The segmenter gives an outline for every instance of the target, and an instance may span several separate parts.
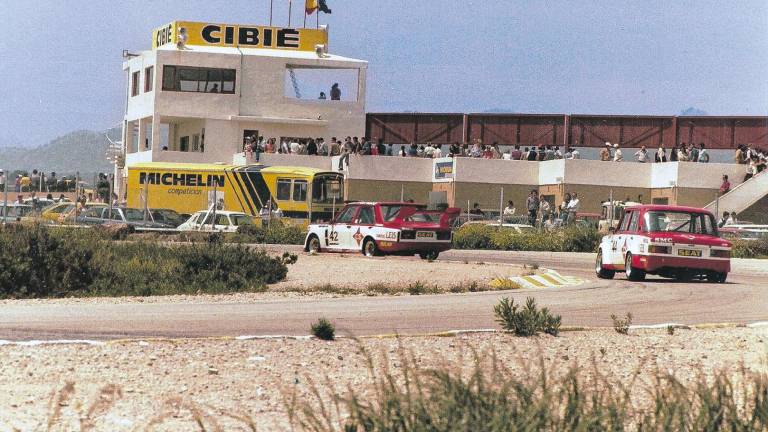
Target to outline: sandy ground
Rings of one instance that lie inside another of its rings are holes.
[[[301,252],[297,263],[289,266],[286,280],[269,286],[267,292],[253,293],[235,293],[215,295],[184,295],[141,297],[108,297],[10,300],[0,300],[0,304],[67,304],[100,303],[110,304],[123,303],[248,303],[258,301],[312,296],[322,298],[339,297],[341,294],[317,292],[314,288],[329,285],[339,288],[351,288],[363,295],[370,284],[382,284],[405,287],[412,283],[421,282],[429,286],[436,286],[445,291],[457,284],[468,284],[474,282],[487,286],[488,282],[497,277],[520,275],[524,270],[520,264],[486,263],[479,261],[440,261],[428,262],[415,257],[385,257],[369,258],[358,255],[325,254],[311,255]]]
[[[0,346],[0,430],[44,430],[50,422],[55,430],[80,430],[80,424],[101,431],[158,430],[198,430],[194,423],[195,411],[211,431],[215,422],[224,430],[248,430],[245,423],[227,416],[236,415],[253,420],[260,430],[285,430],[289,428],[284,405],[285,397],[294,390],[303,398],[309,398],[312,377],[323,382],[325,374],[338,389],[349,385],[362,390],[370,383],[364,358],[359,352],[360,344],[380,359],[382,354],[388,356],[389,367],[396,371],[400,366],[399,349],[411,352],[419,366],[467,367],[472,364],[472,348],[482,355],[495,351],[500,361],[514,369],[541,356],[557,370],[577,362],[586,366],[597,364],[600,370],[626,383],[634,371],[639,370],[645,379],[657,364],[663,371],[674,371],[685,383],[700,372],[723,370],[736,374],[742,362],[750,370],[767,371],[768,329],[732,328],[707,330],[677,330],[673,336],[663,330],[643,330],[624,337],[610,330],[565,333],[558,337],[517,338],[506,334],[468,334],[451,337],[411,337],[396,339],[339,340],[332,342],[304,339],[139,341],[90,345]]]

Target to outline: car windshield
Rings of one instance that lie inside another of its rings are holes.
[[[248,225],[252,225],[253,221],[251,217],[243,214],[237,214],[229,216],[234,226]]]
[[[647,232],[678,232],[702,234],[717,236],[717,229],[712,216],[706,213],[675,211],[649,211],[645,213],[644,224],[644,230]]]
[[[143,221],[144,219],[144,213],[142,210],[129,208],[123,210],[124,215],[126,219],[126,221],[134,222]]]
[[[172,210],[163,209],[159,210],[150,210],[151,214],[155,222],[172,224],[176,226],[180,225],[185,221],[180,214]]]

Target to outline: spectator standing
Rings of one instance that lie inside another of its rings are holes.
[[[686,162],[689,160],[689,156],[686,145],[685,143],[682,143],[678,150],[677,159],[680,162]]]
[[[461,148],[458,143],[459,142],[454,142],[449,148],[449,156],[457,156],[461,155]]]
[[[648,153],[645,146],[641,146],[641,149],[637,151],[634,155],[637,161],[641,163],[646,163],[648,158]]]
[[[552,147],[550,146],[546,146],[545,149],[545,160],[554,160],[555,158],[555,153]]]
[[[25,173],[21,176],[20,183],[21,187],[21,191],[30,191],[31,189],[31,180],[27,173]]]
[[[580,202],[577,193],[573,191],[571,198],[571,200],[568,205],[568,221],[571,222],[575,221],[578,212],[580,208]]]
[[[493,159],[494,157],[494,153],[491,147],[489,146],[484,146],[483,149],[482,157],[485,159]]]
[[[701,163],[709,163],[710,158],[708,152],[705,147],[705,143],[700,143],[700,149],[698,153],[698,162]]]
[[[729,192],[731,187],[731,184],[730,184],[728,175],[723,175],[722,177],[722,181],[721,185],[719,189],[720,194],[723,195]]]
[[[562,159],[564,158],[563,154],[560,149],[559,146],[555,146],[554,149],[554,158],[557,159]]]
[[[722,216],[718,222],[718,227],[721,228],[725,226],[728,222],[730,215],[728,211],[724,211]]]
[[[404,157],[408,156],[408,154],[406,150],[404,145],[401,145],[399,153],[399,156]]]
[[[527,154],[527,160],[530,161],[536,161],[537,159],[537,155],[536,151],[534,147],[529,148],[526,148]]]
[[[307,154],[308,155],[317,155],[318,153],[318,149],[317,144],[315,140],[310,138],[306,148]]]
[[[614,144],[614,156],[613,161],[616,162],[622,162],[623,160],[623,156],[622,152],[618,143]]]
[[[372,149],[371,143],[369,139],[367,137],[363,137],[362,141],[360,145],[360,151],[359,153],[363,155],[371,155],[372,153],[371,149]]]
[[[485,214],[482,210],[479,205],[479,203],[475,203],[474,202],[473,207],[469,212],[470,214],[480,216],[485,216]]]
[[[688,160],[691,162],[698,162],[700,156],[699,151],[696,147],[694,143],[691,143],[688,156]]]
[[[328,146],[324,140],[325,139],[321,137],[317,139],[318,145],[318,149],[317,151],[319,156],[328,156],[329,152]]]
[[[539,205],[539,201],[537,193],[535,189],[530,192],[528,197],[526,201],[526,207],[528,211],[528,220],[530,225],[535,226],[537,218],[538,211]]]
[[[667,162],[666,150],[661,145],[655,155],[655,161],[656,163]]]
[[[577,148],[571,148],[571,155],[569,159],[575,160],[580,159],[580,154]]]
[[[516,209],[512,200],[509,200],[507,205],[503,210],[502,214],[504,223],[505,222],[510,222],[512,218],[515,214],[516,213]]]
[[[494,142],[492,146],[492,158],[495,159],[501,159],[502,155],[502,153],[499,147],[498,142]]]
[[[381,155],[387,155],[387,147],[384,143],[384,142],[383,138],[378,138],[377,141],[376,148],[377,146],[378,154]],[[390,157],[391,155],[391,151],[389,153]],[[390,148],[391,149],[391,145]]]
[[[748,164],[746,166],[746,173],[743,181],[745,182],[753,177],[757,172],[757,158],[755,157],[750,159]]]
[[[561,224],[564,225],[567,223],[568,219],[568,207],[571,200],[571,196],[570,193],[565,193],[563,201],[561,204],[559,209],[560,213]]]
[[[669,160],[671,162],[677,162],[678,160],[678,147],[675,143],[675,145],[673,145],[670,151]]]
[[[734,162],[738,164],[742,164],[746,163],[746,159],[744,153],[744,148],[742,144],[739,144],[734,154]]]
[[[40,190],[40,175],[37,169],[33,169],[32,174],[30,178],[31,183],[30,184],[31,190]]]
[[[334,83],[331,88],[330,95],[331,93],[331,100],[336,101],[342,100],[341,99],[341,91],[338,83]]]
[[[433,148],[433,158],[441,158],[442,156],[442,151],[441,144],[435,144]]]
[[[545,198],[544,195],[539,195],[539,211],[541,219],[541,224],[543,225],[545,221],[549,219],[549,215],[551,211],[551,207],[549,203]]]
[[[538,161],[545,161],[547,156],[546,147],[543,145],[542,145],[538,147],[537,158]]]
[[[392,156],[394,155],[393,150],[393,143],[392,145],[391,143],[387,145],[387,149],[386,152],[387,156]]]
[[[522,158],[522,152],[520,151],[520,147],[519,145],[515,145],[513,149],[510,153],[510,158],[513,160],[521,160]]]
[[[732,211],[727,224],[738,224],[738,222],[737,215],[735,211]]]
[[[408,156],[413,157],[417,157],[418,155],[418,149],[417,145],[413,142],[412,142],[409,147],[408,152]]]
[[[332,139],[330,147],[330,155],[333,156],[337,156],[341,154],[341,145],[337,139],[335,138],[337,137],[332,137]]]
[[[431,142],[428,142],[426,146],[424,148],[424,157],[428,158],[432,158],[434,149],[432,146]]]
[[[612,157],[611,156],[610,148],[611,146],[610,142],[606,142],[604,147],[601,150],[599,156],[601,161],[610,161]]]
[[[483,156],[483,149],[481,143],[481,142],[478,138],[474,143],[472,147],[470,155],[475,158],[479,158]]]

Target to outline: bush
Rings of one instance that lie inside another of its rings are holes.
[[[632,323],[633,315],[629,311],[622,320],[614,314],[611,315],[611,319],[613,323],[613,327],[616,332],[620,334],[627,335],[630,327]]]
[[[558,336],[561,323],[560,315],[552,316],[547,307],[538,310],[534,298],[528,296],[525,306],[521,309],[515,304],[513,299],[505,297],[494,307],[494,313],[497,321],[504,330],[512,332],[517,336],[532,336],[537,335],[540,331],[554,336]]]
[[[11,225],[0,231],[0,249],[14,252],[0,255],[0,298],[36,298],[78,296],[117,296],[134,295],[139,296],[177,294],[216,293],[240,291],[264,291],[267,284],[283,280],[287,274],[286,262],[292,261],[292,257],[272,258],[263,251],[257,251],[241,245],[228,245],[215,240],[205,243],[169,246],[148,242],[119,243],[103,239],[110,236],[104,230],[51,228],[38,225],[28,226]]]
[[[278,220],[272,220],[268,227],[253,225],[245,225],[238,227],[237,234],[233,236],[232,240],[238,242],[249,243],[286,244],[299,245],[303,244],[305,233],[302,229],[296,226],[286,224]]]
[[[491,225],[482,225],[474,224],[462,227],[455,231],[453,239],[453,247],[460,249],[487,249],[525,251],[574,252],[594,252],[601,238],[599,233],[593,228],[578,226],[572,226],[553,231],[539,230],[533,230],[520,233],[510,229]]]
[[[742,240],[740,239],[732,240],[733,245],[732,252],[732,256],[735,258],[764,258],[768,257],[768,236],[762,236],[761,238],[754,240]]]
[[[332,323],[325,318],[320,318],[316,323],[311,326],[311,333],[319,339],[329,341],[334,340],[335,336],[335,328]]]

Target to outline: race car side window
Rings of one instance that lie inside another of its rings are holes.
[[[361,207],[357,220],[357,223],[363,225],[371,225],[375,223],[373,209],[371,206]]]
[[[336,219],[336,223],[350,223],[353,219],[358,208],[357,206],[350,206],[345,209],[339,215]]]
[[[632,212],[625,212],[620,222],[619,226],[618,231],[626,231],[629,225],[630,220],[632,215]]]

